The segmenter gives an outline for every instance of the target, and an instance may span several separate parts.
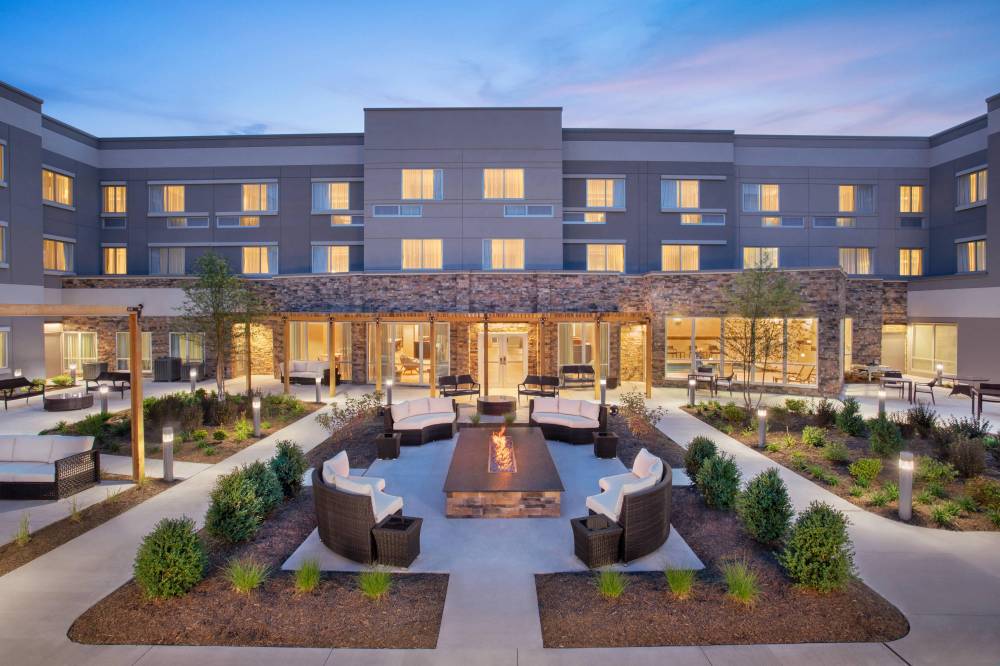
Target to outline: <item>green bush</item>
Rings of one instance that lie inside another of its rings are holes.
[[[697,486],[708,506],[720,509],[728,509],[732,508],[739,490],[740,474],[733,457],[725,454],[721,454],[710,457],[704,461],[696,477]]]
[[[257,497],[260,503],[262,514],[266,516],[283,501],[284,495],[282,486],[275,472],[269,465],[262,461],[256,461],[241,468],[241,472],[252,482]]]
[[[780,476],[777,468],[769,468],[750,480],[746,488],[737,498],[736,509],[749,534],[758,541],[765,544],[773,544],[779,542],[784,536],[789,526],[793,512],[786,486]]]
[[[844,406],[835,417],[835,422],[838,430],[852,436],[862,436],[865,431],[865,423],[863,418],[860,413],[860,406],[856,398],[849,397],[844,400]]]
[[[209,437],[208,431],[204,429],[199,429],[191,433],[192,437],[194,441],[199,443],[207,441]]]
[[[305,414],[306,408],[302,401],[292,395],[276,394],[269,394],[262,397],[261,406],[262,417],[267,418],[291,418]]]
[[[696,578],[696,571],[688,569],[667,569],[664,573],[669,587],[674,597],[679,600],[685,600],[689,598],[693,591]]]
[[[826,398],[822,398],[815,406],[815,421],[816,425],[822,428],[833,426],[836,422],[838,411],[836,405],[831,401]]]
[[[978,505],[987,509],[1000,510],[1000,482],[995,481],[982,477],[977,477],[966,483],[966,490]]]
[[[751,607],[756,601],[760,593],[757,576],[746,560],[738,560],[722,563],[721,568],[727,586],[728,596],[738,602]]]
[[[877,458],[861,458],[850,465],[848,468],[849,473],[857,485],[863,488],[868,488],[871,484],[878,476],[882,468],[882,461]]]
[[[244,417],[240,417],[233,426],[233,431],[234,439],[240,443],[250,438],[253,434],[253,424]]]
[[[259,587],[268,578],[270,568],[250,557],[241,558],[234,558],[229,561],[224,571],[224,575],[237,593],[248,594]]]
[[[303,475],[310,466],[301,448],[291,440],[281,440],[276,445],[276,455],[268,462],[277,477],[285,497],[294,497],[301,491]]]
[[[203,422],[203,413],[201,403],[197,396],[187,393],[174,393],[156,397],[151,397],[143,400],[143,416],[145,420],[145,432],[148,441],[156,442],[160,441],[163,426],[172,426],[177,433],[190,432],[199,429]]]
[[[49,381],[53,386],[60,387],[68,387],[73,386],[73,380],[70,375],[60,374],[62,375],[57,375],[49,379]]]
[[[207,392],[202,389],[196,392],[204,414],[204,424],[215,427],[232,425],[245,410],[245,404],[242,396],[234,396],[224,393],[220,398],[216,392]]]
[[[915,477],[917,481],[924,482],[931,482],[950,483],[957,478],[958,472],[952,464],[948,462],[943,462],[929,456],[917,456],[916,463]]]
[[[955,522],[960,515],[961,511],[959,507],[953,503],[948,503],[936,506],[931,509],[931,518],[939,526],[948,528],[953,527]]]
[[[961,476],[965,478],[972,478],[982,473],[986,469],[985,448],[981,439],[970,439],[964,436],[958,436],[949,444],[948,451],[949,460]]]
[[[817,447],[823,446],[825,442],[825,433],[822,428],[814,426],[807,426],[802,430],[801,439],[802,443],[806,445]]]
[[[823,457],[827,460],[834,463],[847,463],[850,459],[850,455],[846,445],[840,442],[828,442],[823,449]]]
[[[941,424],[943,428],[950,433],[953,439],[962,437],[970,439],[981,439],[990,435],[992,426],[990,422],[979,417],[967,417],[957,418],[952,416]]]
[[[364,596],[370,600],[379,601],[390,591],[392,583],[391,574],[387,571],[377,569],[359,572],[358,578],[358,586]]]
[[[797,451],[793,451],[790,455],[790,463],[793,468],[800,471],[804,471],[808,464],[807,460],[803,452]]]
[[[829,473],[819,465],[812,464],[808,464],[805,469],[813,478],[831,486],[836,486],[840,483],[838,477]]]
[[[186,593],[202,580],[207,564],[207,557],[204,546],[195,529],[194,521],[187,517],[177,518],[165,518],[159,521],[151,532],[144,537],[136,555],[133,572],[136,583],[149,598],[177,597]]]
[[[608,599],[616,599],[620,597],[626,588],[628,583],[627,579],[621,572],[614,570],[602,570],[596,574],[596,584],[598,591],[603,598]]]
[[[866,490],[866,488],[855,483],[849,489],[849,495],[852,497],[859,498],[863,496]]]
[[[294,587],[297,593],[308,593],[314,591],[319,584],[321,577],[318,559],[309,559],[302,562],[301,566],[295,573]]]
[[[227,433],[222,430],[215,430],[212,434],[212,438],[216,441],[224,441],[227,437]]]
[[[868,503],[873,506],[881,507],[898,500],[899,496],[899,489],[897,484],[893,482],[887,482],[880,490],[872,494]]]
[[[979,506],[973,498],[969,496],[960,496],[955,498],[954,503],[956,505],[960,508],[963,513],[974,513],[979,510]]]
[[[922,437],[928,437],[934,429],[937,422],[937,416],[936,412],[923,403],[919,403],[908,410],[906,414],[906,422]]]
[[[884,458],[898,454],[903,445],[902,435],[897,424],[883,415],[868,421],[870,445],[871,449],[874,454]]]
[[[808,410],[806,401],[802,399],[790,398],[786,398],[785,403],[785,407],[789,413],[800,415],[805,415]]]
[[[792,528],[785,548],[779,557],[780,562],[793,581],[800,586],[824,593],[843,588],[854,574],[853,550],[848,530],[848,519],[844,514],[825,503],[814,501],[796,520]]]
[[[242,542],[251,538],[259,529],[264,514],[261,501],[257,496],[255,484],[242,470],[235,470],[229,474],[218,477],[210,498],[210,504],[205,521],[205,526],[210,534],[231,543]]]
[[[721,412],[722,417],[731,424],[736,424],[741,423],[747,420],[747,413],[745,409],[736,405],[734,402],[730,402],[722,407]]]
[[[689,478],[693,481],[696,477],[704,461],[717,454],[717,448],[715,443],[711,439],[701,436],[696,436],[691,440],[685,453],[684,462],[686,472]]]

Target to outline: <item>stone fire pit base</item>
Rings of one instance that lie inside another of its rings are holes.
[[[560,517],[561,491],[488,491],[486,492],[446,492],[446,516],[450,518],[519,518]]]

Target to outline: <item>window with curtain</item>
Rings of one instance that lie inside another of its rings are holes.
[[[401,266],[402,270],[442,270],[443,262],[442,239],[402,239],[402,261]]]
[[[363,216],[341,215],[336,214],[330,216],[331,220],[331,226],[350,225],[354,224],[363,225]]]
[[[127,251],[127,247],[102,247],[103,257],[103,271],[105,275],[125,275],[127,272],[127,260],[126,262]]]
[[[525,199],[524,182],[524,168],[484,168],[483,173],[483,199]]]
[[[775,269],[779,267],[779,248],[775,247],[743,247],[743,269]]]
[[[0,368],[7,369],[10,365],[10,327],[2,327],[0,330]]]
[[[865,184],[861,185],[838,185],[838,212],[874,213],[875,208],[875,186],[870,184]]]
[[[63,371],[68,373],[70,364],[75,364],[77,371],[82,374],[82,367],[84,363],[95,363],[98,359],[97,336],[96,332],[81,332],[69,331],[63,333]]]
[[[204,361],[204,335],[200,333],[169,333],[170,356],[181,358],[183,363],[199,363]]]
[[[6,176],[6,144],[0,142],[0,183],[5,183],[7,179]]]
[[[625,208],[625,179],[616,179],[604,178],[602,179],[586,179],[586,204],[588,208]]]
[[[956,244],[957,252],[957,271],[960,273],[975,272],[981,272],[986,270],[986,239],[969,241]]]
[[[742,196],[743,210],[747,212],[775,212],[779,210],[780,206],[780,185],[776,184],[743,184],[742,189]]]
[[[483,239],[483,270],[524,270],[524,239]]]
[[[73,206],[73,184],[74,178],[69,175],[60,173],[47,169],[42,169],[42,196],[44,201],[69,206]]]
[[[919,248],[901,248],[899,251],[899,276],[919,276],[923,275],[923,250]]]
[[[116,370],[122,372],[130,371],[130,338],[128,332],[116,332]],[[146,373],[152,373],[152,332],[140,332],[141,356],[141,372]]]
[[[313,182],[312,187],[312,211],[318,213],[341,210],[346,210],[350,209],[349,190],[350,182]]]
[[[443,199],[443,169],[402,169],[402,178],[401,199],[406,200],[438,200]]]
[[[606,212],[563,211],[563,223],[569,223],[602,224],[606,223]]]
[[[349,272],[349,246],[323,245],[312,246],[312,273],[340,273]]]
[[[150,213],[181,212],[185,212],[186,185],[154,185],[149,187],[150,205]]]
[[[900,205],[899,212],[904,213],[924,213],[924,186],[920,185],[899,185]]]
[[[908,371],[930,375],[935,372],[938,364],[942,364],[944,373],[953,374],[957,372],[957,326],[953,324],[914,324],[907,327],[907,342],[909,349],[909,354],[907,359]]]
[[[185,274],[185,247],[162,247],[162,248],[150,248],[150,264],[149,273],[152,275],[181,275]]]
[[[986,168],[963,174],[957,177],[958,192],[957,193],[957,204],[959,207],[972,205],[981,203],[987,200],[987,183],[988,171]]]
[[[833,217],[824,216],[820,217],[813,217],[814,221],[813,224],[814,228],[852,228],[856,226],[856,218],[852,217]]]
[[[700,266],[700,251],[698,245],[682,245],[666,244],[661,246],[661,255],[662,265],[661,270],[666,271],[698,271]]]
[[[725,225],[725,214],[681,214],[680,219],[681,225],[691,225],[720,226]]]
[[[242,183],[241,211],[246,212],[272,212],[277,211],[278,205],[278,183]]]
[[[8,246],[7,231],[8,227],[4,224],[0,224],[0,264],[4,264],[8,263]]]
[[[102,213],[107,214],[122,214],[126,213],[126,197],[127,189],[125,184],[110,184],[102,186]]]
[[[250,246],[242,248],[242,273],[247,274],[276,274],[278,271],[278,246]]]
[[[661,209],[667,210],[680,209],[696,209],[700,207],[700,180],[687,180],[661,179]]]
[[[45,271],[72,272],[74,269],[74,243],[50,239],[43,239],[43,267]]]
[[[624,254],[625,248],[624,244],[587,244],[587,270],[597,272],[624,272]]]
[[[839,265],[844,272],[850,275],[866,275],[872,273],[871,248],[855,247],[843,247],[839,249]]]
[[[594,323],[563,323],[558,324],[558,364],[560,371],[564,365],[593,365]],[[610,350],[610,324],[602,321],[600,330],[601,360],[600,377],[607,377],[609,372]]]

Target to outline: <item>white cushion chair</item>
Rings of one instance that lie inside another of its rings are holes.
[[[50,435],[0,435],[0,499],[57,499],[74,493],[99,482],[99,453],[93,450],[94,437]]]
[[[532,400],[530,407],[530,420],[532,424],[540,426],[546,439],[557,439],[573,443],[589,443],[593,441],[593,433],[601,429],[605,421],[605,407],[593,402],[559,397],[540,397]]]
[[[432,440],[451,438],[457,417],[454,399],[446,396],[446,398],[423,398],[406,401],[392,405],[386,412],[386,432],[397,432],[401,434],[400,443],[404,445],[422,444]]]
[[[663,477],[663,463],[661,459],[651,454],[644,448],[637,454],[630,472],[601,478],[598,483],[603,492],[587,497],[586,504],[587,508],[594,512],[605,516],[617,522],[621,511],[623,500],[625,496],[653,487]]]
[[[289,378],[292,381],[311,384],[316,382],[316,377],[322,379],[325,371],[329,368],[329,363],[325,361],[313,361],[293,360],[290,365]]]
[[[339,487],[338,480],[345,479],[354,484],[368,486],[378,491],[385,489],[385,480],[377,477],[351,475],[348,455],[346,451],[341,451],[332,458],[324,462],[322,470],[322,478],[328,485]]]

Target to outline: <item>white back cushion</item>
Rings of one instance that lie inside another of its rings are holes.
[[[600,409],[600,405],[596,403],[588,401],[583,401],[580,406],[580,415],[593,420],[599,420]]]
[[[306,361],[298,360],[293,360],[291,367],[291,372],[301,372],[305,371],[308,365]]]
[[[430,410],[428,398],[422,398],[409,401],[409,416],[414,416],[428,413]]]
[[[454,413],[453,404],[453,398],[438,398],[432,398],[428,399],[429,403],[429,413]]]
[[[354,494],[371,496],[373,491],[373,485],[366,483],[359,483],[350,479],[346,476],[338,476],[335,477],[335,487],[342,491]]]
[[[8,462],[12,461],[15,439],[15,435],[0,435],[0,462]]]
[[[648,475],[634,482],[623,484],[623,494],[628,495],[653,487],[658,480],[656,476],[652,475]]]
[[[52,445],[52,437],[48,436],[30,435],[20,435],[16,437],[12,457],[12,462],[26,462],[30,461],[43,462],[47,462],[50,456]]]
[[[650,453],[644,447],[636,456],[633,463],[632,470],[635,475],[639,477],[644,477],[648,475],[653,465],[660,459]]]
[[[577,400],[558,398],[558,412],[562,414],[573,415],[580,415],[581,400]]]
[[[534,398],[534,412],[549,413],[559,413],[558,405],[559,401],[558,398],[542,397]]]
[[[87,436],[80,436],[76,437],[66,436],[51,436],[52,445],[48,460],[51,463],[64,458],[91,450],[93,445],[94,438]]]
[[[410,413],[410,402],[403,402],[401,403],[392,405],[391,410],[392,416],[394,421],[399,421],[408,417]]]

